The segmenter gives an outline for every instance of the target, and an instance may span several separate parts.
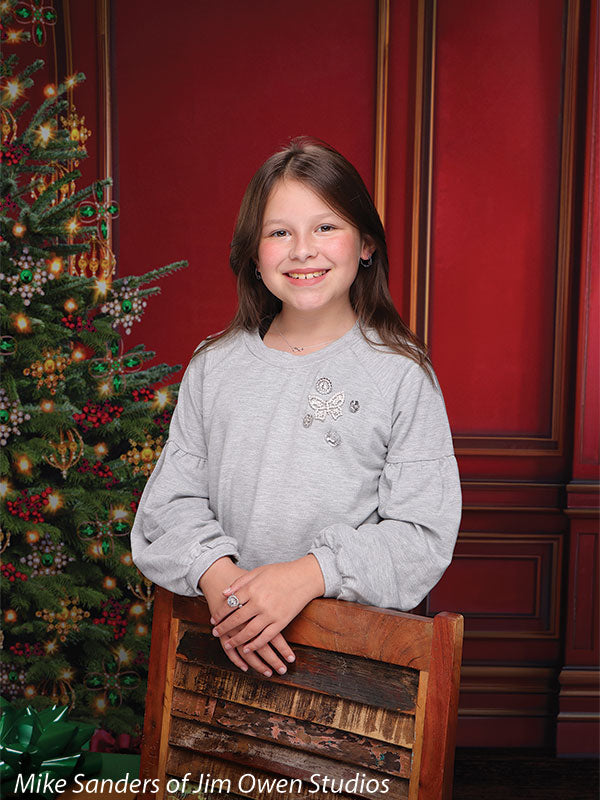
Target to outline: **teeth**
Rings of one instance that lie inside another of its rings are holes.
[[[293,278],[307,279],[320,276],[326,273],[327,270],[322,270],[324,271],[303,274],[290,272],[286,274]]]

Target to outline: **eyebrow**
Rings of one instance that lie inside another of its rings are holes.
[[[312,220],[314,222],[321,219],[326,218],[333,215],[341,219],[340,215],[336,212],[332,210],[333,211],[324,212],[313,217]],[[264,221],[263,227],[272,226],[270,225],[280,224],[285,225],[289,223],[283,219],[269,219]]]

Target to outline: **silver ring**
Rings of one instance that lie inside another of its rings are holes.
[[[237,608],[238,606],[242,605],[240,601],[236,595],[232,594],[227,598],[227,602],[229,606],[233,608]]]

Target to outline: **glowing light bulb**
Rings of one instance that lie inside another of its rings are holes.
[[[6,623],[13,623],[17,621],[17,616],[16,612],[12,609],[8,609],[4,614],[4,618]]]
[[[17,469],[23,474],[29,474],[33,465],[31,461],[27,455],[23,454],[24,455],[16,455],[16,461]]]
[[[77,347],[72,351],[71,356],[72,360],[76,362],[80,361],[85,360],[86,356],[84,351],[81,347]]]
[[[61,257],[56,256],[48,263],[48,271],[57,278],[63,271],[64,267],[64,263]]]
[[[80,226],[78,222],[75,218],[70,219],[65,225],[67,232],[72,235],[76,233],[79,230]]]
[[[103,585],[105,589],[109,590],[113,590],[116,586],[116,579],[110,576],[106,576],[103,581]]]
[[[56,652],[58,648],[56,640],[54,640],[46,643],[44,647],[46,653],[50,655]]]
[[[133,616],[139,616],[143,614],[145,609],[143,605],[139,603],[134,603],[130,608],[130,614]]]
[[[156,392],[155,397],[155,403],[158,408],[162,409],[166,406],[170,399],[169,391],[165,389],[161,389]]]
[[[31,530],[26,532],[26,539],[28,543],[32,545],[39,541],[40,535],[38,531],[35,530]]]
[[[36,130],[36,144],[45,147],[54,137],[54,132],[52,126],[48,123],[44,123]]]
[[[46,413],[51,413],[54,409],[54,404],[52,400],[44,399],[40,402],[40,409]]]
[[[30,684],[24,688],[24,696],[28,699],[30,699],[36,696],[37,692],[35,686]]]
[[[6,31],[6,39],[9,44],[16,44],[20,43],[24,41],[24,37],[23,32],[15,29],[11,29]],[[0,8],[1,11],[1,5]]]
[[[65,78],[65,85],[69,88],[73,88],[77,83],[77,79],[76,75],[72,75]]]
[[[133,564],[132,556],[130,552],[122,555],[120,559],[121,563],[126,566],[132,566]]]
[[[0,497],[5,497],[12,489],[12,487],[8,480],[4,479],[0,479]]]
[[[29,318],[23,314],[17,314],[14,318],[13,323],[14,327],[20,332],[25,333],[31,332],[31,326]]]
[[[72,298],[70,298],[65,301],[64,306],[65,310],[70,313],[71,313],[78,309],[78,305],[76,301]]]
[[[106,701],[104,697],[100,697],[96,699],[94,704],[98,712],[103,713],[106,709]]]
[[[95,290],[97,294],[103,296],[107,294],[108,288],[108,282],[105,280],[96,280],[95,286]]]
[[[106,443],[102,442],[95,445],[94,450],[99,459],[108,454],[108,448]]]
[[[14,79],[9,81],[5,84],[4,91],[7,96],[9,100],[16,100],[22,93],[22,87],[18,80]]]
[[[26,232],[26,226],[20,222],[16,222],[13,227],[12,230],[13,235],[18,238],[22,238]]]
[[[132,654],[131,651],[125,649],[125,647],[121,645],[119,648],[113,651],[116,657],[121,664],[125,664],[130,662],[132,658]]]
[[[56,96],[57,92],[57,87],[53,84],[48,84],[44,87],[43,91],[44,95],[48,98]]]
[[[47,496],[47,502],[48,510],[52,512],[58,511],[63,505],[63,501],[61,496],[58,492],[54,492]]]

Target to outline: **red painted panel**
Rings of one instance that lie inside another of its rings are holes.
[[[550,424],[560,146],[562,23],[564,0],[438,0],[435,118],[431,327],[432,350],[462,354],[437,365],[455,433],[549,434]]]
[[[222,329],[234,313],[236,302],[235,283],[228,264],[229,244],[242,194],[251,175],[267,156],[295,135],[311,134],[329,141],[355,164],[371,189],[373,171],[377,9],[375,0],[314,0],[283,6],[276,0],[264,0],[215,3],[182,0],[170,15],[160,4],[131,0],[115,5],[116,88],[118,97],[120,150],[119,180],[121,205],[120,262],[123,272],[136,273],[182,258],[189,259],[190,269],[162,281],[162,297],[150,301],[144,318],[130,335],[131,343],[142,342],[159,352],[161,361],[186,362],[197,343],[209,333]]]

